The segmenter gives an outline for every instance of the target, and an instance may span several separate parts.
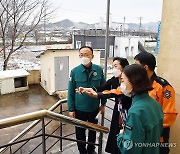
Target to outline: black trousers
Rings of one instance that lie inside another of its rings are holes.
[[[97,116],[99,109],[96,110],[92,112],[85,112],[77,110],[75,112],[75,116],[76,118],[81,120],[90,122],[96,124],[97,124],[96,116]],[[78,149],[80,153],[81,154],[85,154],[94,152],[95,146],[93,145],[88,145],[86,150],[86,144],[82,143],[79,143],[77,142]],[[86,141],[86,136],[85,131],[86,129],[78,127],[75,127],[76,135],[76,139],[79,140]],[[88,135],[88,142],[90,142],[95,143],[96,137],[96,132],[91,130],[89,130]]]
[[[117,145],[117,135],[118,135],[121,128],[120,129],[119,122],[119,118],[118,103],[120,102],[116,102],[114,106],[112,118],[111,123],[110,130],[107,141],[105,150],[107,153],[116,154],[121,154],[120,150]]]
[[[168,143],[169,143],[169,137],[170,131],[170,127],[166,127],[168,128],[163,128],[163,131],[161,137],[163,137],[163,143],[162,141],[163,144]],[[169,147],[166,147],[160,146],[160,154],[168,154],[170,151]]]

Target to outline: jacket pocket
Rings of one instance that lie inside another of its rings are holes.
[[[79,86],[83,87],[87,87],[87,81],[84,79],[75,79],[76,85],[76,87],[81,87]]]
[[[100,86],[101,82],[101,77],[93,77],[91,83],[91,85],[97,87],[95,86]]]

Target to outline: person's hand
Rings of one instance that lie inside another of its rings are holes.
[[[72,118],[75,118],[75,111],[71,112],[69,112],[69,116]]]
[[[84,90],[84,88],[82,87],[78,87],[80,88],[76,88],[75,91],[80,94],[82,94]]]
[[[98,96],[97,92],[96,92],[91,88],[86,88],[88,89],[84,90],[84,94],[85,93],[89,96],[91,97],[98,98]]]
[[[80,87],[78,88],[76,88],[75,91],[80,94],[82,94],[86,91],[91,91],[92,88],[88,88]]]
[[[98,98],[98,94],[91,88],[88,88],[80,87],[76,89],[75,89],[77,93],[82,94],[84,93],[91,97]]]

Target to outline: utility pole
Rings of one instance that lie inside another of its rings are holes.
[[[125,27],[125,23],[126,17],[124,16],[123,29],[123,34],[124,36]]]
[[[109,22],[110,6],[110,0],[107,0],[107,7],[106,22],[106,30],[105,45],[105,63],[104,68],[105,80],[107,77],[107,60],[109,48]],[[99,138],[99,144],[100,146],[98,148],[98,153],[102,153],[102,145],[103,133],[100,133]],[[102,113],[101,122],[101,126],[104,126],[104,114],[106,113]]]
[[[109,22],[110,8],[110,0],[107,0],[107,7],[106,22],[106,30],[105,45],[105,60],[104,73],[106,79],[107,77],[107,59],[109,51]]]
[[[140,33],[142,25],[142,17],[139,17],[140,22],[139,25],[139,33]]]

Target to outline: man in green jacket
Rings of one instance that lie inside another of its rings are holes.
[[[68,104],[69,116],[73,118],[75,118],[93,123],[97,123],[96,117],[99,111],[99,108],[100,100],[95,98],[93,98],[85,94],[82,94],[76,93],[76,89],[80,87],[84,87],[91,88],[99,86],[105,83],[105,81],[102,68],[99,66],[92,63],[91,61],[94,57],[92,48],[87,46],[84,46],[79,49],[79,56],[81,61],[80,65],[71,70],[68,88]],[[77,143],[80,154],[93,154],[95,150],[95,146],[93,145],[88,145],[86,149],[86,144],[78,142],[79,143]],[[76,127],[76,139],[79,140],[86,141],[85,129],[83,128]],[[88,142],[96,143],[95,142],[96,138],[96,132],[94,131],[89,130],[88,137]],[[101,100],[101,101],[102,106],[100,108],[102,111],[107,100],[103,99],[105,100]]]

